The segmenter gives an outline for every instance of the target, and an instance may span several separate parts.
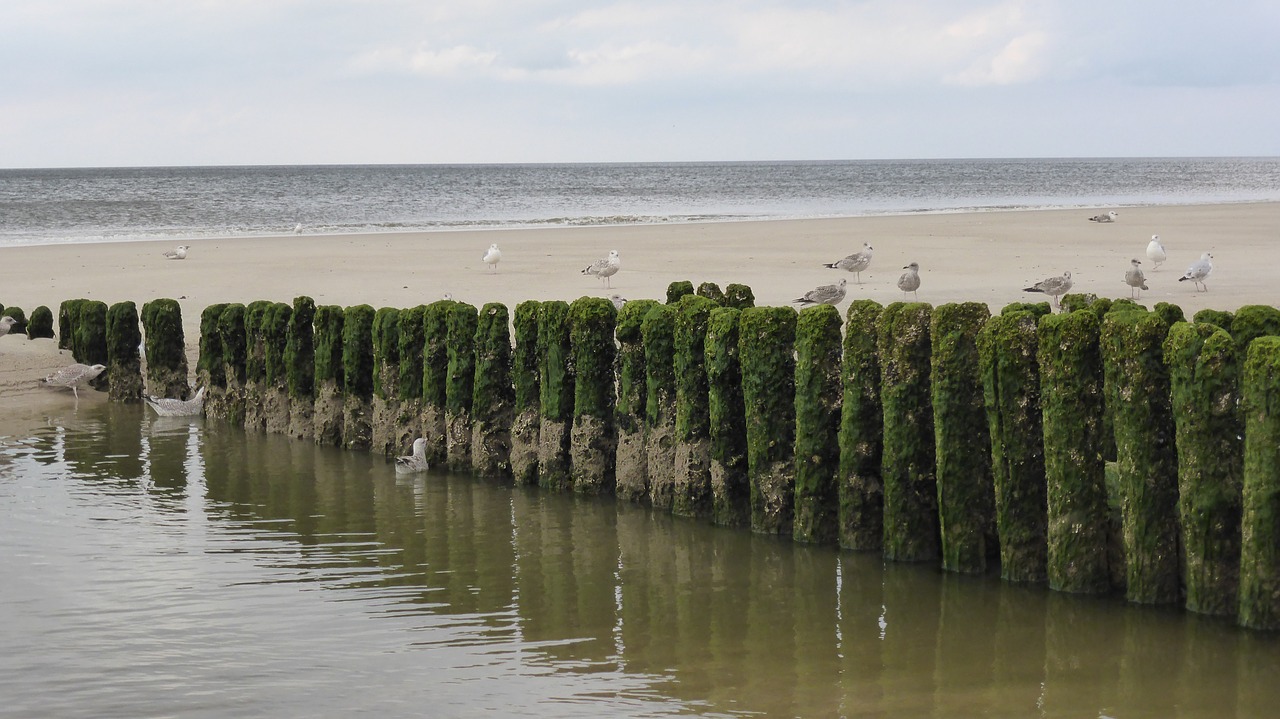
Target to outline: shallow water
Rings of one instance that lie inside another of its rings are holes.
[[[383,458],[184,420],[158,420],[136,408],[102,404],[57,417],[29,437],[0,439],[0,717],[481,716],[1027,716],[1190,717],[1271,716],[1280,698],[1280,639],[1174,611],[1131,607],[1116,599],[1081,598],[979,578],[948,576],[926,566],[884,565],[875,557],[804,546],[623,506],[435,472],[416,479],[398,478]]]

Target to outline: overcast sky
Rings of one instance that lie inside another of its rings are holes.
[[[0,4],[0,167],[243,164],[544,162],[1087,156],[1280,155],[1280,3],[1275,0],[1107,0],[793,0],[3,0]]]

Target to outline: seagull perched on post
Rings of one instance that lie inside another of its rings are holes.
[[[90,381],[99,376],[107,368],[102,364],[88,365],[76,363],[63,368],[43,378],[40,382],[45,386],[71,388],[74,396],[78,401],[78,393],[77,388],[79,384]]]
[[[1069,291],[1073,285],[1070,271],[1065,271],[1061,277],[1051,277],[1036,283],[1030,287],[1024,288],[1025,292],[1038,292],[1050,295],[1053,300],[1054,306],[1061,308],[1059,297]]]
[[[620,257],[617,250],[611,250],[607,258],[599,259],[584,269],[580,273],[595,276],[605,281],[607,287],[611,286],[609,278],[618,272],[620,268]]]
[[[1137,290],[1148,290],[1143,273],[1140,267],[1141,263],[1137,258],[1131,260],[1131,268],[1126,271],[1124,278],[1125,283],[1131,287],[1131,298],[1136,298],[1136,294]]]
[[[1110,211],[1105,214],[1101,214],[1088,218],[1091,221],[1102,223],[1109,223],[1114,222],[1117,218],[1119,214],[1115,211]]]
[[[186,258],[189,246],[181,245],[174,249],[166,252],[162,255],[167,259],[182,260]]]
[[[490,245],[488,249],[485,253],[482,258],[485,263],[489,265],[492,271],[496,272],[498,263],[502,259],[502,254],[496,243]]]
[[[897,283],[898,288],[904,292],[904,297],[907,292],[911,292],[918,301],[918,292],[921,282],[919,275],[919,264],[916,262],[912,262],[904,267],[907,271],[900,276]]]
[[[1212,271],[1213,267],[1212,262],[1212,255],[1207,252],[1201,255],[1200,259],[1195,262],[1191,265],[1183,276],[1179,278],[1179,282],[1189,280],[1193,282],[1200,291],[1207,291],[1207,286],[1204,281]]]
[[[395,458],[395,468],[398,473],[414,473],[426,471],[429,467],[426,455],[427,439],[419,437],[412,443],[412,451],[411,455],[399,456]]]
[[[864,243],[864,250],[851,254],[836,262],[832,263],[823,263],[824,267],[835,269],[841,269],[855,274],[856,282],[861,285],[860,277],[860,273],[868,268],[873,255],[873,247],[868,243]]]
[[[841,279],[837,284],[819,286],[792,302],[799,303],[802,309],[812,306],[822,304],[835,305],[845,298],[847,279]]]
[[[1160,240],[1159,235],[1152,235],[1151,240],[1146,249],[1146,254],[1153,263],[1153,271],[1158,270],[1159,266],[1167,259],[1167,253]]]
[[[198,416],[203,414],[205,388],[201,386],[190,399],[184,400],[173,398],[163,398],[152,395],[146,396],[146,403],[161,417]]]

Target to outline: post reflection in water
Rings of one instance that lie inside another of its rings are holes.
[[[487,711],[544,716],[768,715],[773,716],[1261,716],[1280,701],[1280,640],[1216,620],[966,576],[945,575],[929,565],[885,565],[879,558],[714,527],[637,507],[438,472],[403,480],[379,457],[184,419],[150,417],[135,408],[110,404],[54,420],[28,438],[0,440],[0,568],[8,588],[0,592],[6,655],[0,662],[0,691],[20,715],[317,714],[374,709],[383,715],[468,715]],[[127,670],[153,666],[144,682]]]

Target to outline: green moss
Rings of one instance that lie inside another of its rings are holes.
[[[1197,323],[1201,323],[1210,324],[1229,332],[1233,323],[1234,315],[1230,312],[1205,308],[1195,313],[1193,321]]]
[[[674,365],[674,341],[676,317],[676,310],[669,305],[654,305],[644,316],[641,324],[645,356],[646,376],[646,386],[645,415],[647,423],[651,427],[660,426],[675,419],[669,415],[675,411],[676,379]]]
[[[694,294],[694,288],[691,281],[676,281],[669,284],[666,295],[666,304],[673,305],[685,296]]]
[[[1231,320],[1229,332],[1236,343],[1237,356],[1243,361],[1246,356],[1250,343],[1257,338],[1267,336],[1280,336],[1280,309],[1265,305],[1245,305],[1237,310]]]
[[[455,304],[452,300],[441,300],[427,305],[424,317],[423,399],[426,406],[444,409],[446,405],[449,370],[448,339],[448,319],[451,307]]]
[[[282,389],[286,387],[287,379],[286,354],[289,327],[292,314],[292,306],[284,303],[272,303],[267,309],[262,318],[261,333],[264,349],[265,381],[268,386]]]
[[[474,353],[475,359],[471,410],[473,420],[493,429],[492,425],[503,421],[510,422],[510,416],[514,403],[514,390],[511,379],[512,352],[508,309],[501,303],[488,303],[480,310],[474,340]]]
[[[364,304],[347,307],[343,312],[342,347],[343,387],[346,394],[364,400],[371,400],[373,395],[374,372],[372,327],[376,312],[372,306]]]
[[[795,344],[796,356],[795,392],[795,467],[793,540],[807,543],[834,543],[838,535],[838,485],[836,476],[840,463],[839,443],[841,404],[841,315],[833,305],[818,305],[801,311],[797,319]]]
[[[245,305],[237,303],[226,304],[218,317],[217,326],[222,349],[222,359],[228,383],[233,380],[241,386],[246,382],[246,362],[248,353],[245,321],[247,310]]]
[[[1173,304],[1162,302],[1158,302],[1154,307],[1153,312],[1160,316],[1165,323],[1170,327],[1177,322],[1185,321],[1185,316],[1181,307]]]
[[[25,332],[30,339],[47,338],[53,338],[54,336],[52,311],[47,306],[41,305],[36,308],[32,313]]]
[[[1103,441],[1103,368],[1099,346],[1100,321],[1093,308],[1040,318],[1038,326],[1047,499],[1048,525],[1048,578],[1052,589],[1078,593],[1105,593],[1111,588],[1108,555],[1109,522],[1104,476]]]
[[[345,313],[343,307],[332,305],[324,305],[316,308],[314,319],[314,349],[315,363],[314,380],[316,384],[333,383],[340,393],[344,388],[343,353],[343,344]]]
[[[749,286],[735,283],[731,283],[725,287],[725,296],[722,302],[722,306],[739,309],[746,309],[755,306],[755,300],[753,292]]]
[[[1064,314],[1086,309],[1092,313],[1100,320],[1109,310],[1112,303],[1111,299],[1099,297],[1093,293],[1078,293],[1076,294],[1068,294],[1061,297],[1061,306]]]
[[[399,383],[399,365],[400,361],[399,348],[400,310],[392,307],[378,308],[374,315],[372,331],[374,371],[373,376],[374,384],[373,389],[376,396],[384,400],[395,398]]]
[[[614,360],[615,356],[614,331],[616,311],[611,302],[604,298],[582,297],[572,303],[569,310],[570,340],[573,351],[574,373],[574,417],[590,416],[605,420],[611,428],[615,394]]]
[[[1120,312],[1127,312],[1131,311],[1144,312],[1148,311],[1146,307],[1132,299],[1126,298],[1121,298],[1113,301],[1107,312],[1108,315]]]
[[[246,358],[246,380],[253,382],[265,382],[266,370],[265,345],[263,334],[263,324],[273,303],[259,300],[247,305],[245,315],[245,326],[247,353]]]
[[[75,325],[78,320],[82,305],[86,300],[80,299],[64,300],[59,306],[58,325],[58,350],[73,350],[75,338]]]
[[[197,372],[206,377],[213,387],[226,387],[224,354],[219,327],[220,318],[227,304],[214,304],[206,307],[201,314],[201,330],[199,355],[197,363]]]
[[[931,391],[936,445],[936,467],[942,562],[943,569],[965,573],[984,573],[987,568],[987,557],[994,556],[996,547],[991,445],[985,409],[981,366],[976,339],[991,314],[984,303],[971,302],[938,306],[933,312],[930,331],[932,343]]]
[[[984,402],[992,451],[992,469],[997,528],[1000,541],[1002,575],[1006,580],[1018,582],[1043,582],[1047,577],[1047,517],[1037,327],[1037,314],[1024,311],[994,316],[984,326],[977,340],[983,380]]]
[[[647,391],[645,353],[642,328],[644,316],[659,303],[653,300],[634,300],[626,303],[618,313],[616,323],[615,336],[620,346],[618,351],[619,367],[619,384],[617,402],[617,419],[620,431],[634,433],[640,431],[646,410]]]
[[[313,397],[316,372],[315,324],[317,310],[313,299],[305,295],[294,298],[287,331],[285,358],[288,392],[289,396],[298,399],[306,399]]]
[[[697,287],[696,294],[701,297],[709,299],[717,303],[717,305],[722,305],[725,297],[725,294],[717,284],[712,282],[703,282]]]
[[[712,459],[722,474],[718,485],[713,482],[712,517],[714,523],[723,526],[750,526],[750,486],[747,475],[746,437],[739,351],[739,323],[741,311],[735,308],[717,308],[708,317],[704,356],[708,383],[708,411]]]
[[[1168,370],[1164,362],[1162,346],[1170,329],[1157,313],[1111,313],[1104,320],[1101,331],[1107,401],[1113,412],[1115,439],[1117,448],[1116,483],[1121,514],[1126,570],[1126,591],[1129,602],[1167,605],[1178,601],[1180,580],[1177,524],[1170,519],[1177,514],[1177,462]]]
[[[401,311],[398,315],[397,342],[398,363],[396,397],[402,400],[418,400],[422,395],[424,371],[423,367],[425,342],[424,321],[426,305],[419,306]]]
[[[185,348],[185,338],[180,305],[176,300],[161,298],[144,303],[141,316],[146,341],[145,352],[149,368],[153,366],[186,375],[187,369],[187,360]]]
[[[550,421],[565,422],[571,420],[575,394],[573,368],[571,363],[572,349],[570,342],[569,305],[562,301],[554,300],[541,303],[538,313],[538,343],[540,350],[539,383],[541,416]]]
[[[1280,629],[1280,386],[1275,379],[1280,376],[1280,337],[1266,336],[1249,346],[1242,379],[1242,395],[1245,420],[1245,453],[1243,469],[1242,510],[1242,534],[1238,622],[1244,627],[1272,631]],[[1245,313],[1243,308],[1236,315],[1237,320]]]
[[[455,302],[449,307],[446,319],[446,336],[448,365],[448,374],[446,382],[446,412],[455,416],[470,412],[474,391],[475,365],[475,340],[478,323],[478,309],[469,303]]]
[[[514,391],[514,408],[517,413],[538,409],[540,401],[538,334],[538,317],[540,302],[529,300],[516,305],[513,323],[515,343],[512,365],[512,379]]]
[[[788,535],[794,530],[794,487],[793,466],[795,439],[795,365],[794,352],[797,317],[796,311],[785,306],[743,309],[739,324],[739,339],[753,532]]]
[[[863,299],[850,302],[846,315],[841,375],[843,390],[839,438],[840,459],[839,476],[839,528],[841,546],[856,550],[881,550],[883,541],[883,494],[881,477],[883,412],[880,397],[880,372],[876,338],[877,326],[884,308],[875,301]]]
[[[20,307],[10,306],[4,310],[3,316],[11,317],[15,322],[10,328],[9,333],[13,335],[25,335],[29,324],[25,313]]]
[[[1037,318],[1045,315],[1052,314],[1052,307],[1049,302],[1045,301],[1036,303],[1024,302],[1011,303],[1002,308],[1001,314],[1006,315],[1018,312],[1028,312]]]
[[[717,306],[715,300],[695,295],[686,295],[674,304],[676,310],[673,343],[673,365],[676,382],[676,439],[682,442],[691,442],[706,439],[709,433],[707,401],[707,379],[705,365],[705,342],[708,317]]]
[[[111,398],[116,400],[137,401],[141,399],[142,389],[140,347],[142,339],[136,306],[131,300],[110,305],[107,317],[107,340],[108,358],[106,375],[110,377],[109,384]]]

